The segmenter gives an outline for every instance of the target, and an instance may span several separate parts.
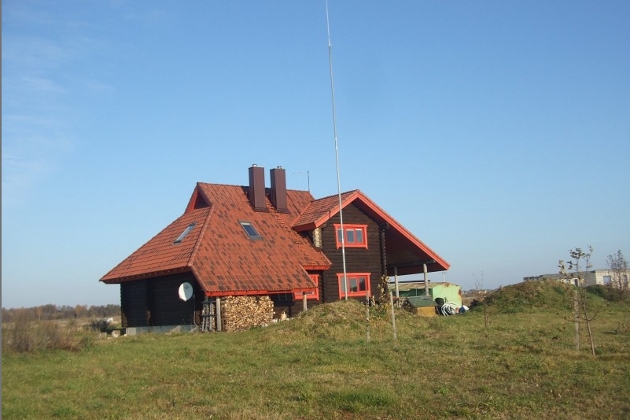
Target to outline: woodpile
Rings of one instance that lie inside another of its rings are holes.
[[[268,325],[272,322],[274,313],[273,309],[274,305],[269,296],[230,296],[222,299],[221,306],[221,322],[223,331],[241,331],[256,327],[264,326]]]

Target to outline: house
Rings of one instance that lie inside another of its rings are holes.
[[[533,281],[547,279],[555,279],[567,283],[571,283],[578,286],[605,285],[610,285],[617,287],[627,285],[630,278],[630,270],[618,272],[617,270],[607,269],[598,269],[594,270],[584,271],[579,272],[577,277],[574,273],[569,274],[575,277],[568,280],[558,273],[524,277],[523,281]]]
[[[249,297],[253,306],[272,300],[273,312],[265,310],[262,323],[285,316],[292,316],[312,305],[342,299],[380,299],[384,275],[442,271],[449,269],[449,264],[360,191],[356,190],[315,200],[309,191],[290,190],[286,189],[286,171],[280,167],[270,170],[270,188],[265,187],[265,168],[254,165],[249,168],[249,184],[245,186],[197,183],[183,214],[100,279],[104,284],[120,284],[122,325],[130,331],[143,331],[165,326],[201,325],[203,330],[221,330],[226,321],[222,317],[228,297]],[[183,286],[189,293],[180,298]]]

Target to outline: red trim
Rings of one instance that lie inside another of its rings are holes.
[[[363,248],[368,248],[367,239],[367,225],[353,224],[343,224],[344,236],[345,243],[344,244],[345,247]],[[335,235],[336,243],[337,248],[341,248],[342,245],[339,236],[339,232],[341,229],[341,224],[334,224],[335,231]],[[362,237],[357,240],[357,232],[361,232],[360,236]]]
[[[348,283],[347,292],[348,297],[365,297],[367,292],[367,295],[371,295],[371,288],[370,279],[371,273],[346,273],[346,279]],[[343,286],[343,273],[337,273],[338,280],[339,294],[340,298],[345,298],[345,292]],[[364,277],[365,283],[365,289],[360,290],[360,279]],[[357,290],[355,291],[350,291],[354,286]]]
[[[259,290],[251,290],[247,291],[219,291],[205,292],[205,295],[209,297],[215,297],[236,296],[243,296],[260,295],[283,294],[292,292],[292,290],[275,291]]]
[[[307,293],[307,300],[319,300],[319,274],[308,274],[315,285],[314,291],[313,293],[313,289],[306,291],[294,291],[294,298],[296,301],[304,299],[303,298],[304,293]]]
[[[302,225],[293,226],[292,228],[298,232],[314,230],[315,229],[318,227],[315,222],[312,222]]]
[[[197,185],[188,203],[184,213],[187,213],[193,210],[198,196],[199,196],[199,186]]]
[[[377,205],[366,197],[364,194],[357,189],[359,200],[371,210],[376,213],[379,217],[388,222],[390,226],[402,233],[404,237],[405,237],[417,247],[427,254],[431,258],[435,260],[439,266],[441,266],[443,270],[447,270],[451,266],[447,262],[440,257],[425,244],[415,236]]]
[[[329,269],[330,267],[330,265],[323,265],[319,266],[311,265],[303,265],[304,269],[312,271],[324,271]]]
[[[187,213],[196,209],[196,205],[200,198],[204,201],[207,206],[210,206],[210,202],[200,186],[200,183],[198,182],[185,209],[184,213]]]

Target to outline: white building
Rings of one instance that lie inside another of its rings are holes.
[[[569,279],[563,278],[559,273],[551,274],[545,274],[537,276],[531,276],[522,278],[525,281],[533,281],[547,279],[554,279],[568,283],[571,283],[582,286],[599,285],[609,285],[614,280],[617,273],[613,270],[607,269],[599,269],[597,270],[585,271],[578,273],[579,277],[584,281],[579,282],[578,278],[574,277]],[[628,286],[630,277],[630,270],[627,270],[621,274],[621,284]],[[575,273],[568,273],[573,277]]]

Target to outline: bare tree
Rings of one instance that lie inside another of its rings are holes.
[[[486,295],[482,296],[482,293],[485,293],[483,287],[483,276],[484,274],[482,270],[480,280],[473,272],[473,276],[475,280],[475,288],[477,292],[477,298],[482,306],[483,317],[484,321],[485,335],[487,338],[490,325],[490,311],[487,304]]]
[[[579,326],[581,321],[585,322],[592,354],[595,356],[595,346],[592,333],[591,322],[595,319],[597,312],[590,314],[586,290],[583,286],[584,281],[583,274],[592,267],[590,261],[593,249],[590,245],[587,252],[579,248],[569,250],[570,260],[566,262],[560,259],[559,264],[560,273],[563,278],[571,280],[574,285],[573,303],[574,311],[575,334],[576,346],[578,351],[580,348],[580,330]]]
[[[87,312],[88,312],[87,305],[79,305],[79,304],[75,306],[74,310],[75,318],[81,318],[85,316],[86,316]]]
[[[607,256],[607,264],[610,271],[610,288],[617,293],[620,299],[624,298],[629,288],[628,269],[628,262],[620,250],[615,254]]]

